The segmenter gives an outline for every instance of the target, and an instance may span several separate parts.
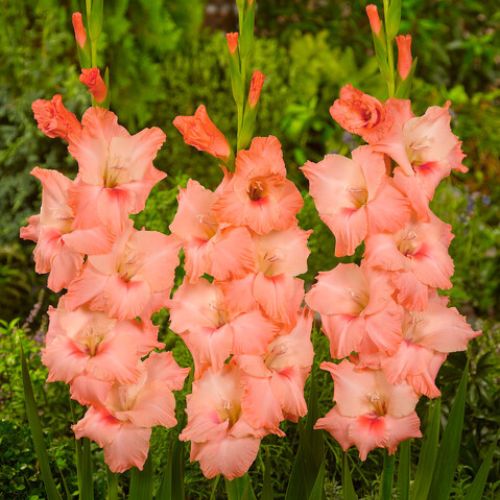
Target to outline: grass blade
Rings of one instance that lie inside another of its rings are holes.
[[[22,345],[20,350],[22,378],[27,416],[31,432],[36,454],[40,467],[41,475],[47,495],[48,500],[62,500],[58,491],[51,472],[48,455],[43,438],[42,427],[37,412],[31,380]]]
[[[416,500],[427,499],[435,464],[436,460],[439,441],[440,427],[441,401],[439,398],[430,402],[428,410],[427,424],[419,457],[418,465],[411,491],[411,498]]]
[[[343,500],[357,500],[357,496],[353,485],[352,480],[351,474],[348,461],[348,456],[347,452],[343,452],[342,475],[342,484]]]
[[[380,494],[379,496],[380,500],[391,500],[392,496],[392,490],[394,471],[395,455],[389,455],[386,449],[384,455],[382,477],[381,479]]]
[[[483,498],[483,493],[487,480],[490,468],[491,468],[494,453],[496,449],[497,443],[495,442],[491,444],[491,445],[484,460],[481,465],[476,475],[472,484],[467,492],[464,500],[475,500]]]
[[[453,480],[458,461],[464,419],[466,392],[468,377],[468,366],[466,366],[461,379],[456,396],[450,411],[448,422],[444,431],[437,455],[436,464],[429,493],[429,498],[443,500],[447,500],[450,495]]]
[[[266,447],[265,452],[264,472],[263,483],[263,487],[262,491],[261,500],[274,500],[274,494],[271,477],[271,466],[269,448]]]
[[[308,498],[313,488],[321,466],[325,460],[324,441],[323,432],[314,429],[314,425],[318,417],[318,408],[315,371],[314,367],[310,377],[310,388],[308,404],[308,414],[304,423],[304,418],[299,424],[299,448],[292,469],[286,493],[286,500],[303,500]]]
[[[407,440],[400,444],[399,451],[398,474],[397,482],[398,496],[398,500],[409,500],[410,473],[411,461],[411,440]]]
[[[151,455],[150,453],[145,463],[142,472],[135,467],[131,469],[131,476],[129,494],[129,500],[148,500],[152,499],[153,481],[153,472]]]

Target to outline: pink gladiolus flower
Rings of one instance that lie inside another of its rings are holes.
[[[407,199],[392,184],[385,172],[386,168],[383,156],[374,152],[368,145],[357,149],[352,152],[352,160],[339,155],[328,155],[320,163],[307,162],[302,169],[310,184],[310,191],[321,218],[328,226],[336,237],[335,256],[351,255],[367,235],[383,231],[394,231],[402,227],[410,216]]]
[[[41,274],[49,273],[48,287],[52,290],[57,292],[66,287],[77,275],[83,264],[84,254],[96,254],[109,251],[112,245],[111,237],[101,228],[95,227],[84,230],[74,230],[74,214],[68,203],[69,192],[75,183],[57,171],[36,167],[30,173],[42,182],[42,203],[40,215],[31,216],[28,221],[28,226],[21,228],[20,238],[32,240],[37,243],[34,252],[36,271]]]
[[[76,41],[80,48],[83,49],[86,43],[87,35],[84,24],[83,25],[82,14],[79,12],[74,12],[72,15],[72,22]]]
[[[242,277],[254,268],[254,259],[253,242],[249,231],[243,227],[236,228],[220,226],[215,218],[212,208],[217,195],[190,178],[186,188],[180,190],[178,198],[178,209],[170,228],[171,232],[182,240],[185,254],[185,267],[188,278],[191,282],[195,282],[204,274],[208,274],[219,280],[224,280]]]
[[[406,80],[411,70],[412,62],[411,45],[412,39],[411,35],[399,35],[395,37],[398,49],[398,72],[402,80]]]
[[[428,287],[448,289],[452,286],[450,279],[454,270],[453,262],[448,253],[448,248],[453,236],[451,232],[451,227],[433,215],[428,223],[415,220],[410,221],[404,228],[393,234],[387,233],[376,234],[368,237],[366,241],[365,252],[365,262],[367,266],[383,271],[391,272],[391,279],[397,290],[397,302],[408,308],[421,310],[426,307],[428,298]]]
[[[181,389],[189,369],[179,367],[169,352],[157,353],[153,351],[146,361],[139,365],[141,374],[138,382],[130,385],[114,384],[104,400],[98,402],[88,410],[83,419],[73,426],[76,438],[88,437],[98,443],[104,450],[105,461],[113,472],[122,472],[134,466],[141,470],[147,457],[152,426],[159,425],[169,428],[176,425],[175,410],[175,401],[172,391]]]
[[[154,168],[152,162],[165,140],[165,134],[157,127],[146,129],[132,136],[117,121],[117,116],[112,112],[99,108],[91,108],[85,112],[82,120],[83,130],[79,137],[70,144],[69,150],[78,162],[79,172],[76,185],[71,191],[70,202],[76,215],[75,226],[81,228],[98,225],[103,225],[116,233],[121,232],[127,222],[128,213],[137,213],[144,209],[146,200],[152,187],[167,175]]]
[[[447,353],[466,350],[469,341],[482,333],[475,332],[454,307],[447,307],[448,298],[435,295],[430,298],[427,308],[423,311],[406,311],[402,331],[403,339],[396,353],[382,361],[382,367],[389,382],[393,384],[406,382],[412,386],[417,393],[426,395],[430,398],[438,397],[441,393],[435,384],[435,378],[440,367],[446,358]]]
[[[175,269],[179,263],[178,256],[180,244],[176,238],[154,231],[138,231],[130,227],[118,239],[109,253],[88,258],[80,275],[70,283],[65,300],[66,306],[72,310],[86,303],[92,311],[105,311],[112,317],[119,319],[132,319],[138,316],[146,317],[168,304],[170,291],[173,285]]]
[[[308,306],[321,313],[323,328],[330,341],[332,358],[342,358],[354,351],[381,352],[393,353],[401,341],[402,310],[392,299],[393,289],[384,274],[376,272],[364,266],[360,267],[354,264],[340,264],[331,271],[319,273],[317,282],[306,295],[305,299]]]
[[[230,363],[219,372],[207,371],[202,378],[194,382],[192,394],[187,396],[187,407],[188,423],[179,437],[183,441],[191,440],[191,461],[199,460],[202,473],[209,479],[219,474],[231,480],[246,473],[256,457],[261,439],[266,431],[252,427],[241,404],[244,390],[240,372],[234,364]]]
[[[119,321],[99,312],[92,312],[84,308],[79,308],[74,311],[66,311],[60,303],[59,309],[49,308],[50,323],[46,339],[46,346],[42,353],[42,360],[49,370],[48,382],[63,381],[70,384],[78,375],[86,375],[99,379],[124,383],[131,383],[136,381],[139,375],[138,364],[139,358],[154,349],[164,347],[157,340],[157,329],[149,321],[143,322],[135,320]]]
[[[67,141],[71,141],[70,137],[79,134],[82,128],[80,123],[74,114],[69,111],[63,104],[61,95],[57,94],[51,100],[37,99],[32,104],[32,109],[39,128],[45,135],[51,138],[59,137]]]
[[[102,77],[101,76],[99,68],[95,67],[91,68],[83,68],[80,77],[80,82],[87,86],[89,91],[97,103],[102,103],[106,99],[107,93],[107,87]]]
[[[378,447],[387,448],[391,455],[395,452],[399,443],[407,439],[421,437],[419,418],[414,410],[419,397],[409,385],[404,383],[395,385],[389,384],[385,378],[383,372],[378,370],[358,369],[351,363],[345,360],[338,365],[331,363],[322,363],[321,367],[331,373],[334,381],[334,399],[336,406],[324,417],[317,421],[315,428],[327,430],[339,443],[345,451],[354,444],[358,449],[361,460],[365,460],[369,451]]]
[[[194,284],[185,283],[178,289],[169,305],[171,322],[170,328],[183,337],[195,360],[196,372],[197,377],[201,376],[206,369],[211,367],[215,370],[220,370],[224,365],[225,360],[232,354],[253,354],[260,355],[264,353],[269,342],[279,329],[261,313],[256,303],[248,310],[238,307],[230,307],[221,288],[217,284],[201,279],[198,283]]]
[[[248,100],[249,105],[252,109],[256,106],[260,98],[261,91],[265,80],[265,76],[261,71],[255,70],[252,75]]]
[[[369,19],[369,21],[371,29],[375,35],[379,35],[381,27],[381,23],[378,12],[377,6],[373,4],[370,4],[366,6],[366,12]]]
[[[240,151],[236,157],[236,172],[224,186],[214,206],[214,211],[219,222],[240,226],[247,226],[258,234],[264,234],[274,230],[283,230],[295,224],[295,216],[304,204],[300,193],[292,182],[286,179],[286,172],[280,143],[274,136],[254,138],[249,149]]]
[[[304,290],[303,281],[294,277],[307,272],[307,259],[310,252],[307,246],[307,240],[312,231],[303,231],[295,225],[284,231],[273,231],[267,234],[254,236],[255,250],[255,260],[253,272],[244,278],[227,282],[221,284],[225,291],[228,302],[233,307],[243,307],[250,308],[254,302],[258,303],[267,316],[277,323],[289,325],[294,323],[303,298]]]
[[[414,117],[401,115],[396,126],[382,134],[373,145],[375,149],[388,155],[398,164],[406,175],[419,175],[428,197],[432,198],[435,188],[442,179],[450,174],[452,169],[464,172],[468,170],[462,163],[464,156],[461,150],[461,143],[451,130],[450,126],[451,116],[449,112],[450,103],[448,101],[444,107],[433,106],[427,109],[426,113],[420,117]]]
[[[279,423],[285,418],[295,422],[307,413],[307,406],[304,397],[304,386],[312,365],[314,353],[310,338],[313,316],[310,310],[304,309],[297,318],[296,323],[291,329],[282,331],[268,344],[265,354],[261,356],[246,354],[240,354],[235,357],[236,362],[244,374],[245,391],[242,401],[242,407],[252,425],[256,427],[263,427],[274,433],[279,427]]]
[[[204,105],[200,105],[195,112],[194,116],[178,116],[174,119],[173,124],[183,136],[184,141],[197,149],[208,153],[224,161],[230,157],[231,153],[231,148],[223,133],[217,128],[210,118]]]

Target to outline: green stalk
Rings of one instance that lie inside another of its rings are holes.
[[[389,455],[387,451],[385,451],[384,456],[382,477],[381,480],[380,493],[379,500],[390,500],[392,497],[392,489],[394,470],[395,459],[395,455]]]
[[[393,39],[390,34],[389,19],[389,0],[384,0],[384,17],[385,31],[386,45],[388,60],[388,70],[389,72],[387,81],[388,93],[389,98],[393,97],[395,93],[395,73],[394,62]]]
[[[399,451],[398,476],[397,479],[398,496],[399,500],[409,500],[410,475],[411,457],[411,440],[406,440],[400,444]]]
[[[107,500],[118,500],[118,474],[114,473],[108,468],[107,473],[107,484],[108,482],[107,497],[106,495]]]

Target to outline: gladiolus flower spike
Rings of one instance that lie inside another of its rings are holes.
[[[454,267],[448,249],[453,236],[450,226],[434,215],[429,206],[438,184],[454,170],[465,171],[461,143],[450,129],[449,102],[442,107],[431,106],[422,117],[414,117],[409,100],[392,97],[383,102],[346,84],[330,110],[332,118],[346,130],[360,136],[367,144],[352,151],[352,159],[337,155],[328,155],[319,163],[307,162],[301,169],[309,181],[309,189],[320,216],[335,236],[337,257],[352,255],[363,241],[365,248],[361,264],[339,264],[334,269],[318,274],[316,283],[305,296],[306,305],[320,314],[323,331],[329,340],[332,359],[342,360],[340,364],[323,363],[322,368],[330,372],[334,380],[334,408],[316,423],[316,428],[328,431],[346,451],[352,445],[357,447],[362,461],[373,448],[386,448],[392,455],[401,441],[421,436],[419,419],[414,409],[420,396],[434,398],[440,395],[435,378],[448,353],[467,350],[467,343],[481,333],[472,329],[463,316],[436,292],[440,289],[449,289]],[[410,36],[396,38],[399,49],[399,74],[404,81],[411,72]],[[367,8],[373,32],[380,35],[375,6]]]
[[[152,352],[165,346],[157,340],[158,328],[151,323],[150,315],[168,304],[168,297],[173,284],[180,243],[174,236],[133,228],[129,215],[143,210],[150,189],[166,175],[155,169],[152,162],[166,137],[159,128],[146,129],[132,136],[119,124],[115,114],[102,108],[91,108],[86,111],[81,122],[63,106],[61,96],[57,95],[50,101],[37,100],[32,104],[35,117],[42,131],[50,137],[61,137],[69,143],[69,151],[77,161],[79,169],[74,181],[54,170],[36,168],[31,172],[43,185],[41,214],[30,217],[28,226],[21,229],[21,237],[36,242],[34,254],[37,272],[49,274],[48,287],[57,292],[66,289],[57,306],[49,310],[49,327],[41,359],[49,371],[48,381],[62,381],[69,384],[71,397],[88,408],[84,418],[73,426],[76,438],[89,437],[104,449],[105,460],[112,472],[122,472],[133,467],[142,469],[148,453],[151,428],[156,425],[171,427],[176,426],[174,390],[180,390],[189,369],[179,367],[169,352]]]
[[[230,480],[244,475],[256,458],[262,438],[269,434],[284,436],[279,424],[286,419],[296,422],[308,412],[304,396],[304,386],[311,369],[313,354],[311,339],[312,312],[303,306],[304,282],[296,277],[307,271],[309,232],[298,228],[297,214],[303,205],[301,194],[288,178],[280,142],[273,136],[252,138],[256,113],[264,79],[262,72],[254,71],[250,83],[246,79],[250,44],[252,40],[254,3],[241,1],[240,14],[241,34],[227,34],[233,91],[238,111],[238,143],[233,172],[227,157],[229,149],[228,141],[209,119],[204,107],[200,106],[193,117],[177,117],[173,123],[183,135],[185,142],[216,157],[224,163],[224,177],[214,192],[191,179],[178,196],[179,208],[169,229],[181,242],[185,257],[186,277],[170,302],[170,328],[182,338],[193,355],[195,368],[192,392],[187,398],[187,424],[179,438],[191,443],[191,461],[198,461],[203,474],[208,478],[221,474]]]

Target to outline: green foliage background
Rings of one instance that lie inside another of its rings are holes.
[[[50,453],[70,493],[76,491],[69,417],[69,399],[65,386],[45,383],[46,371],[38,359],[47,320],[46,308],[58,298],[45,291],[45,277],[35,276],[31,255],[32,245],[18,240],[19,227],[40,207],[40,188],[28,172],[36,165],[74,175],[76,167],[62,142],[45,138],[37,129],[30,110],[31,101],[61,93],[67,106],[79,116],[89,104],[89,97],[79,82],[76,52],[71,26],[71,12],[84,8],[75,0],[0,0],[0,263],[0,390],[0,498],[43,498],[43,490],[26,425],[18,362],[18,345],[22,341],[30,361]],[[498,215],[499,117],[495,107],[499,98],[495,77],[495,51],[500,16],[494,1],[404,0],[402,31],[411,32],[419,62],[413,94],[415,112],[423,112],[427,106],[452,100],[455,132],[463,139],[470,173],[449,178],[439,189],[433,207],[439,216],[453,225],[455,237],[451,250],[456,266],[451,300],[483,334],[470,348],[471,373],[465,429],[455,499],[463,498],[485,451],[497,431],[499,317]],[[232,11],[223,18],[210,12],[203,0],[117,0],[106,3],[104,33],[99,54],[100,64],[110,66],[112,108],[132,133],[145,126],[158,125],[166,131],[169,139],[155,164],[170,176],[154,190],[145,211],[136,218],[136,225],[166,232],[175,211],[178,186],[192,176],[211,188],[218,184],[221,174],[214,160],[185,145],[171,123],[176,114],[191,115],[200,103],[205,103],[213,120],[230,137],[234,137],[236,117],[230,89],[223,32],[237,29]],[[258,9],[255,66],[267,74],[257,124],[259,135],[275,134],[282,141],[289,175],[303,191],[306,205],[300,216],[303,227],[315,229],[310,241],[311,253],[306,281],[311,284],[317,272],[334,266],[333,239],[319,219],[298,168],[307,159],[318,160],[327,152],[347,153],[357,145],[357,139],[343,132],[329,117],[328,110],[340,87],[348,82],[383,98],[384,91],[371,50],[371,39],[362,1],[260,0]],[[296,425],[285,424],[288,439],[266,438],[262,449],[270,449],[275,490],[283,492],[297,447]],[[362,467],[352,452],[355,486],[362,498],[372,498],[381,457],[375,452]],[[459,380],[465,356],[452,355],[440,374],[446,419],[447,404]],[[331,498],[338,498],[340,448],[328,439],[327,489]],[[211,485],[203,479],[197,467],[186,462],[186,488],[190,498],[209,498]],[[182,343],[166,328],[167,316],[159,315],[163,335],[181,364],[188,366],[191,358]],[[167,431],[156,430],[152,446],[157,468],[164,462]],[[331,380],[318,370],[321,409],[324,413],[331,403]],[[325,338],[315,331],[316,363],[329,357]],[[104,492],[105,477],[100,450],[93,451],[98,462],[96,492]],[[494,498],[499,464],[491,472],[487,498]],[[262,483],[260,456],[250,473],[256,486]],[[180,393],[178,413],[182,420],[184,393]],[[210,7],[233,2],[212,1]]]

